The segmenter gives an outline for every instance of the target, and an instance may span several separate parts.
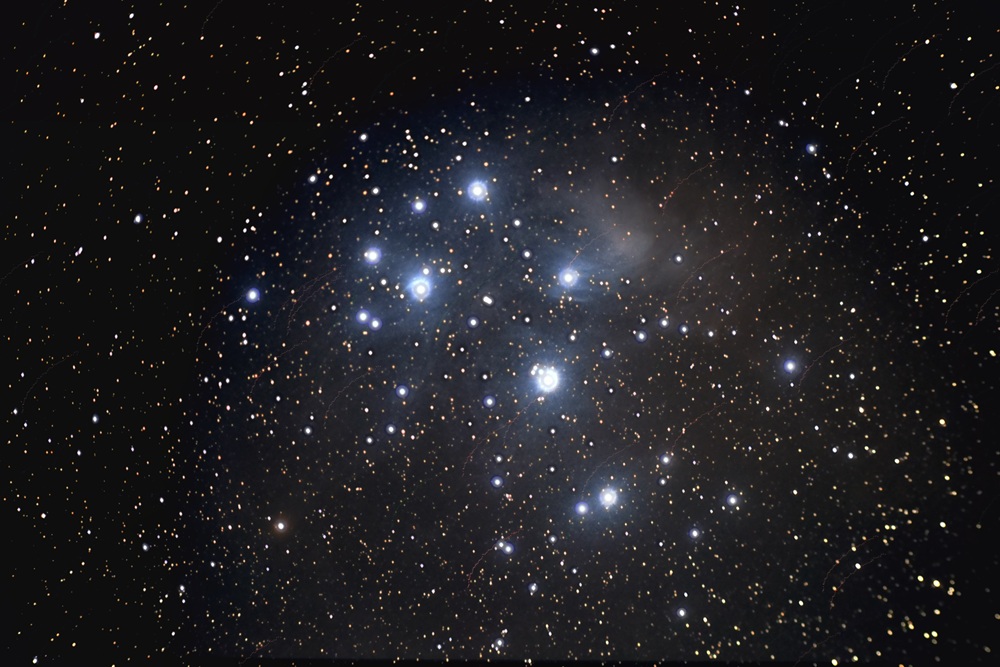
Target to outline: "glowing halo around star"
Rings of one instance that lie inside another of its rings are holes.
[[[421,302],[431,294],[431,286],[430,281],[424,276],[417,278],[410,283],[409,290],[412,296]]]
[[[468,193],[471,198],[476,201],[483,201],[488,195],[488,190],[486,184],[481,181],[475,181],[468,187]]]
[[[566,268],[559,273],[559,281],[562,286],[567,288],[572,287],[576,284],[579,278],[579,274],[574,268]]]
[[[549,393],[555,390],[558,386],[560,378],[557,370],[552,367],[540,367],[536,366],[532,371],[532,375],[535,376],[539,387],[544,393]]]

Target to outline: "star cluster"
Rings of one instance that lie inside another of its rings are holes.
[[[763,7],[697,6],[687,15],[627,8],[461,6],[454,14],[360,3],[342,16],[268,15],[265,25],[220,2],[202,11],[178,6],[81,19],[79,7],[21,23],[23,33],[57,20],[94,29],[20,54],[14,118],[20,167],[7,237],[18,259],[1,283],[10,302],[6,504],[24,551],[12,568],[19,606],[13,630],[25,659],[127,653],[231,658],[822,661],[830,664],[988,658],[996,619],[988,577],[997,563],[985,540],[996,523],[997,452],[984,423],[996,398],[997,269],[995,156],[979,135],[996,130],[996,39],[958,8],[884,9],[862,30],[859,13],[801,8],[782,18]],[[44,127],[35,118],[79,123],[87,132]]]

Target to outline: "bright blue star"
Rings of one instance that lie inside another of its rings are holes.
[[[559,281],[562,286],[567,288],[572,287],[575,285],[579,278],[579,274],[574,268],[565,268],[559,275]]]
[[[246,298],[249,303],[256,303],[260,298],[260,291],[256,288],[250,288],[246,294]]]
[[[430,295],[431,291],[431,283],[427,278],[422,276],[412,281],[409,287],[410,292],[417,300],[422,301]]]
[[[476,201],[482,201],[488,196],[488,190],[486,184],[481,181],[474,181],[469,187],[468,193],[471,198]]]
[[[544,392],[548,393],[556,389],[559,383],[559,375],[557,370],[551,367],[536,367],[532,370],[532,374],[537,378],[539,388]]]

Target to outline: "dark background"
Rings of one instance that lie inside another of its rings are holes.
[[[7,652],[15,664],[171,656],[191,663],[207,658],[597,659],[635,660],[988,662],[994,645],[997,500],[997,129],[1000,77],[996,20],[978,3],[805,3],[783,6],[496,3],[247,5],[34,2],[17,9],[6,41],[3,311],[5,516],[10,527]],[[405,290],[413,271],[450,254],[455,266],[423,304]],[[538,404],[527,371],[544,357],[564,364],[559,389]],[[571,259],[585,284],[573,301],[559,300],[555,274]],[[384,238],[383,287],[358,258],[371,238]],[[460,193],[474,174],[495,178],[484,210]],[[537,264],[528,279],[510,222],[520,215]],[[443,234],[411,221],[413,197],[429,198]],[[382,304],[384,330],[359,332],[354,312]],[[620,490],[621,507],[598,507],[604,482]],[[657,457],[667,451],[677,465],[660,486]],[[463,323],[475,311],[489,321],[474,336]],[[500,301],[495,312],[474,309],[489,289]],[[509,560],[490,546],[499,538],[516,544]],[[594,361],[607,342],[620,366]],[[497,411],[482,415],[486,392],[500,398]],[[389,423],[419,437],[385,438]],[[582,520],[571,509],[582,498],[593,506]],[[397,382],[412,387],[406,402],[392,396]]]

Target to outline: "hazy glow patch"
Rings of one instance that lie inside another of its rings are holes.
[[[480,181],[474,181],[469,187],[468,193],[471,198],[476,201],[482,201],[487,197],[488,193],[487,185]]]
[[[579,274],[575,269],[567,268],[562,271],[559,276],[559,281],[562,286],[567,287],[571,287],[575,285],[579,278]]]
[[[428,279],[424,277],[420,277],[411,282],[410,287],[410,292],[417,300],[422,301],[430,295],[431,291],[431,285]]]
[[[556,389],[559,383],[559,374],[553,367],[536,367],[532,370],[532,374],[536,377],[539,388],[544,392],[548,393]]]

